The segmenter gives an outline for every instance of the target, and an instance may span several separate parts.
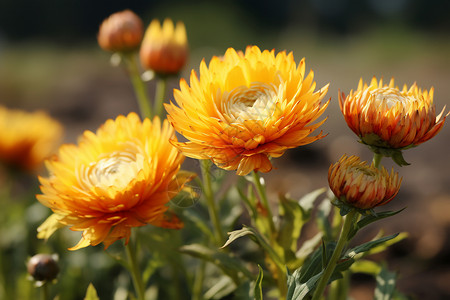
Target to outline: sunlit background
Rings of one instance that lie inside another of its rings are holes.
[[[0,5],[0,105],[29,110],[44,109],[66,126],[65,142],[73,142],[85,129],[94,130],[108,118],[138,110],[131,85],[123,69],[110,65],[110,55],[99,48],[96,41],[98,26],[109,14],[128,8],[137,13],[147,26],[153,18],[180,20],[186,24],[190,49],[190,61],[181,76],[188,77],[190,69],[196,69],[203,58],[208,62],[212,55],[221,55],[229,47],[244,50],[247,45],[257,45],[261,48],[292,51],[297,62],[305,56],[307,69],[313,69],[318,88],[330,83],[329,94],[332,102],[326,112],[328,119],[322,129],[329,134],[326,138],[311,145],[291,151],[273,163],[278,168],[266,176],[273,200],[278,192],[288,192],[297,198],[312,190],[327,185],[326,176],[329,165],[345,153],[358,155],[367,160],[371,159],[370,151],[358,143],[339,112],[338,89],[346,93],[356,88],[360,77],[369,82],[373,76],[382,77],[387,81],[393,76],[399,85],[416,83],[424,89],[435,88],[435,103],[438,112],[445,105],[450,105],[450,1],[390,0],[319,0],[297,1],[293,0],[191,1],[100,1],[75,0],[59,1],[1,0]],[[407,231],[411,236],[379,258],[389,260],[389,268],[400,272],[399,289],[406,294],[414,295],[419,299],[448,299],[450,295],[450,134],[448,123],[436,137],[417,148],[405,151],[405,159],[412,165],[401,168],[394,166],[404,178],[399,197],[384,208],[392,210],[408,207],[400,215],[378,225],[388,233]],[[353,295],[355,299],[370,299],[374,282],[363,275],[355,278]],[[178,88],[178,80],[169,82],[173,88]],[[375,229],[366,232],[367,238],[376,233]],[[383,164],[390,167],[394,165],[384,158]],[[81,254],[70,253],[77,259]],[[155,89],[151,82],[148,89]]]

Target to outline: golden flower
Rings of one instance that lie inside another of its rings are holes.
[[[375,148],[398,149],[416,146],[434,137],[442,128],[447,117],[443,115],[445,108],[436,118],[435,106],[433,102],[433,88],[428,91],[419,89],[415,83],[408,89],[405,84],[401,91],[394,83],[394,78],[390,81],[389,85],[383,84],[382,80],[378,81],[374,76],[369,86],[361,80],[356,91],[352,90],[348,96],[343,93],[339,97],[340,107],[346,121],[351,130],[360,137],[362,142]]]
[[[165,19],[161,28],[161,26],[159,21],[155,19],[151,23],[146,31],[140,50],[140,59],[144,68],[152,70],[160,74],[176,74],[183,68],[186,63],[188,54],[188,49],[186,31],[184,24],[178,21],[175,27],[171,19]]]
[[[227,170],[237,170],[237,175],[245,175],[252,171],[269,172],[272,168],[270,157],[280,157],[288,149],[311,143],[323,137],[322,131],[316,136],[308,136],[326,120],[312,124],[323,112],[329,104],[321,105],[321,101],[328,89],[328,85],[314,93],[315,85],[312,71],[305,78],[305,64],[303,59],[297,68],[292,53],[281,52],[275,55],[274,50],[261,52],[257,46],[247,48],[245,54],[229,48],[223,57],[213,57],[208,67],[203,60],[200,66],[200,78],[193,70],[190,79],[190,86],[182,78],[180,82],[180,90],[174,90],[174,96],[178,106],[172,103],[166,106],[169,120],[178,132],[188,138],[188,142],[172,142],[187,156],[198,159],[211,159],[217,166]]]
[[[97,35],[98,42],[101,48],[108,51],[120,52],[136,50],[139,46],[142,40],[144,30],[142,21],[136,14],[129,10],[125,10],[113,14],[103,21],[103,22],[100,26],[98,36]]]
[[[61,124],[42,111],[38,111],[30,113],[20,110],[9,109],[0,106],[0,159],[3,163],[29,171],[36,170],[46,158],[50,156],[57,147],[61,140],[63,131]]]
[[[379,169],[372,165],[360,161],[359,157],[355,156],[348,157],[344,154],[338,162],[330,166],[328,174],[328,179],[329,185],[334,194],[338,199],[356,208],[363,209],[369,209],[386,204],[396,196],[400,188],[401,180],[396,172],[395,174],[392,168],[391,174],[383,167]]]
[[[81,241],[70,250],[78,249],[103,242],[106,248],[114,242],[123,238],[128,242],[132,228],[148,224],[168,228],[181,228],[182,224],[177,217],[168,213],[168,202],[182,189],[184,184],[192,178],[192,173],[179,171],[184,156],[169,143],[169,139],[175,138],[174,131],[168,122],[164,121],[162,125],[157,117],[152,122],[146,118],[142,123],[136,113],[131,113],[126,117],[121,115],[114,120],[109,120],[94,133],[86,130],[79,140],[78,146],[69,144],[61,146],[56,158],[46,162],[50,175],[47,179],[40,177],[42,195],[38,195],[37,199],[44,205],[52,209],[54,213],[38,229],[38,237],[47,238],[59,227],[67,225],[72,231],[83,231]]]

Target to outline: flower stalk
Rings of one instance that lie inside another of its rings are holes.
[[[155,96],[154,109],[154,113],[162,119],[164,118],[163,114],[164,110],[163,107],[164,101],[166,97],[167,81],[167,76],[157,76],[159,77],[157,81]]]
[[[207,204],[209,214],[211,220],[213,224],[215,237],[217,245],[223,246],[224,241],[223,236],[223,232],[218,213],[213,193],[210,172],[211,161],[207,160],[201,160],[201,171],[203,183],[203,190]]]
[[[325,289],[331,276],[342,253],[344,249],[348,242],[348,234],[354,222],[354,219],[357,213],[356,209],[352,209],[347,215],[345,219],[339,239],[335,249],[320,279],[313,296],[312,300],[319,300]]]
[[[145,300],[145,288],[143,282],[142,276],[140,271],[137,259],[137,240],[134,246],[132,241],[130,241],[125,247],[128,259],[129,267],[129,271],[132,278],[133,284],[135,288],[138,300]]]
[[[151,108],[147,90],[145,85],[141,78],[137,61],[136,56],[132,53],[128,53],[123,55],[126,65],[135,93],[137,99],[141,117],[144,119],[147,118],[152,119],[152,110]]]
[[[275,231],[275,225],[273,220],[273,216],[267,197],[266,191],[261,182],[261,179],[259,173],[255,170],[252,175],[253,175],[254,182],[259,196],[265,209],[267,214],[266,218],[268,222],[269,226],[270,241],[271,240],[273,239],[273,234]]]
[[[382,154],[374,153],[373,161],[373,165],[378,169],[380,169],[380,163],[383,157],[383,155]]]

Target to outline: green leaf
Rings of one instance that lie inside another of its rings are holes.
[[[284,269],[284,263],[280,256],[275,250],[269,243],[266,238],[254,229],[250,227],[244,225],[242,229],[233,231],[228,233],[229,235],[228,239],[222,248],[226,247],[234,241],[239,238],[249,235],[251,239],[261,246],[263,249],[277,265],[280,269]]]
[[[262,285],[263,275],[263,271],[260,265],[258,265],[259,271],[259,273],[255,283],[254,294],[254,299],[257,300],[263,300]]]
[[[326,200],[325,200],[318,206],[317,217],[317,225],[323,234],[325,241],[329,241],[333,240],[332,233],[332,227],[330,223],[328,218],[331,212],[332,206],[330,201]]]
[[[369,260],[361,259],[355,262],[350,268],[351,272],[354,273],[361,273],[368,274],[374,276],[376,276],[381,270],[381,266],[375,262]]]
[[[297,249],[297,241],[300,236],[302,228],[304,224],[304,211],[296,201],[293,201],[283,196],[281,196],[279,200],[279,208],[280,224],[278,233],[277,240],[280,246],[286,250],[290,250],[293,254]]]
[[[304,241],[301,247],[296,253],[295,255],[296,257],[295,261],[288,262],[288,267],[292,270],[299,268],[303,265],[303,263],[308,256],[315,250],[321,241],[323,236],[323,232],[318,232],[315,236],[308,240]]]
[[[100,299],[97,294],[96,290],[92,283],[90,283],[87,289],[85,298],[83,299],[86,300],[100,300]]]
[[[401,241],[402,240],[408,237],[408,233],[404,232],[400,233],[396,236],[396,237],[381,244],[373,248],[369,251],[364,254],[366,255],[370,255],[375,254],[381,252],[385,250],[390,246]]]
[[[208,290],[205,292],[204,297],[206,299],[221,299],[232,293],[236,288],[236,284],[228,277],[226,276],[222,276],[221,278],[217,280],[213,286]]]
[[[303,299],[312,291],[313,291],[316,285],[322,274],[321,272],[311,277],[303,284],[300,279],[301,278],[300,269],[297,269],[291,276],[288,272],[288,290],[286,300],[294,300]]]
[[[224,273],[232,278],[236,282],[238,282],[241,274],[245,275],[249,278],[253,278],[253,274],[247,269],[242,261],[223,252],[220,252],[211,248],[198,244],[193,244],[189,245],[181,246],[180,251],[182,253],[208,261],[214,264],[221,269]]]
[[[389,217],[393,216],[403,211],[405,208],[402,209],[397,211],[388,211],[364,216],[357,224],[354,228],[351,229],[348,236],[348,240],[349,240],[362,228],[376,221]]]
[[[326,191],[326,188],[321,188],[309,193],[302,197],[298,202],[303,211],[305,216],[309,217],[314,206],[314,202],[316,201],[318,197]]]
[[[393,298],[393,295],[395,291],[396,278],[396,274],[393,272],[388,271],[383,265],[381,271],[376,278],[377,285],[376,286],[374,294],[374,300],[389,300]]]
[[[336,246],[336,243],[332,241],[333,242],[326,242],[324,247],[320,247],[313,252],[311,256],[306,259],[303,265],[300,269],[298,276],[300,283],[304,283],[317,274],[321,272],[324,267],[322,263],[323,256],[331,257],[334,250]],[[322,254],[323,249],[326,249],[326,254]]]
[[[380,238],[381,239],[374,240],[360,245],[348,250],[344,257],[345,258],[354,258],[357,254],[369,251],[370,250],[398,236],[400,234],[396,234],[392,235]]]

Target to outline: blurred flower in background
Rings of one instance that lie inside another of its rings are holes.
[[[321,100],[325,97],[328,86],[316,91],[312,71],[305,78],[305,64],[303,59],[297,68],[292,53],[281,52],[276,55],[274,51],[261,51],[257,46],[247,48],[245,54],[229,48],[223,57],[213,57],[208,67],[204,61],[200,64],[200,77],[192,70],[189,86],[183,78],[180,82],[180,90],[175,90],[174,97],[179,107],[172,103],[166,106],[169,120],[177,130],[190,141],[173,143],[187,156],[198,159],[211,159],[218,167],[228,170],[237,170],[237,175],[245,175],[252,171],[268,172],[273,168],[269,158],[280,157],[288,149],[311,143],[323,137],[322,132],[315,136],[308,136],[326,120],[311,125],[324,111],[329,103],[321,106]]]
[[[159,21],[155,19],[150,24],[145,33],[140,50],[140,59],[142,64],[145,69],[152,70],[157,74],[164,75],[177,74],[185,66],[188,55],[188,46],[185,26],[183,22],[177,22],[175,27],[171,19],[165,19],[161,28],[161,26]]]
[[[361,162],[359,157],[355,156],[349,156],[344,155],[338,162],[330,166],[328,174],[328,181],[331,189],[338,200],[356,208],[363,209],[369,209],[386,204],[396,196],[400,188],[401,180],[396,172],[392,170],[390,175],[384,167],[379,169],[372,165],[369,166],[365,161]]]
[[[97,37],[100,47],[107,51],[120,52],[124,52],[136,50],[140,46],[144,30],[142,20],[134,13],[130,9],[112,14],[111,16],[104,20],[99,29]]]
[[[56,149],[62,140],[63,128],[61,124],[42,111],[38,111],[30,113],[25,111],[20,110],[10,109],[0,106],[0,161],[7,166],[33,172],[39,168],[45,159],[49,157]]]
[[[180,228],[184,225],[176,216],[168,212],[167,203],[183,188],[184,184],[192,178],[193,173],[178,171],[185,157],[168,141],[175,138],[174,131],[166,120],[161,124],[159,118],[155,118],[153,122],[146,118],[142,123],[136,113],[131,113],[126,117],[120,116],[113,120],[109,120],[95,133],[86,130],[80,138],[78,145],[67,144],[61,147],[57,157],[47,162],[47,167],[50,173],[48,178],[40,178],[42,195],[36,197],[44,205],[52,209],[54,213],[38,229],[38,237],[47,238],[58,228],[66,225],[75,231],[83,231],[81,241],[70,250],[79,249],[90,245],[94,246],[102,242],[106,248],[114,242],[123,238],[128,243],[132,227],[143,226],[147,224],[168,228]]]

